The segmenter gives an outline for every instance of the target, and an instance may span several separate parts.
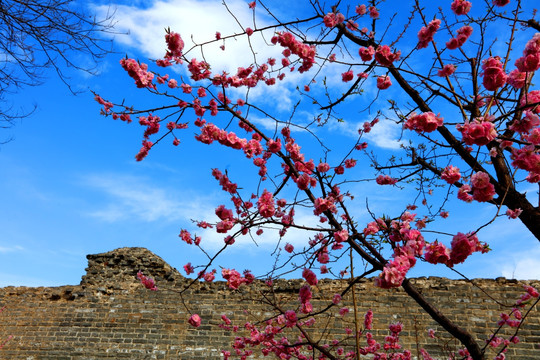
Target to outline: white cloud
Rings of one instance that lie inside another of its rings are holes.
[[[227,1],[227,5],[234,17],[228,13],[221,1],[209,0],[159,0],[149,2],[146,7],[121,5],[99,6],[96,10],[100,13],[105,13],[111,7],[116,9],[117,22],[114,28],[120,32],[128,32],[128,36],[117,36],[115,41],[139,51],[144,55],[154,59],[163,57],[166,49],[165,38],[165,27],[181,35],[185,43],[184,53],[195,45],[214,40],[217,31],[221,32],[223,36],[244,33],[243,28],[253,27],[253,12],[248,7],[246,2],[242,0]],[[249,48],[247,36],[225,39],[225,52],[219,48],[224,42],[217,41],[204,47],[204,57],[213,67],[214,71],[234,70],[242,64],[246,66],[253,62],[253,53]],[[250,39],[253,49],[257,49],[257,57],[266,61],[265,51],[277,52],[265,44],[259,33],[255,33]],[[191,51],[188,55],[201,59],[200,47]],[[264,18],[258,15],[257,20],[257,27],[261,28],[265,26]],[[271,37],[272,32],[268,32],[264,35]]]
[[[0,253],[9,253],[13,252],[24,251],[25,249],[21,246],[16,245],[14,246],[0,246]]]
[[[503,276],[509,279],[521,279],[523,280],[540,279],[540,249],[536,248],[537,249],[529,249],[526,251],[517,252],[513,253],[505,259],[505,263],[501,270],[502,276]]]
[[[162,188],[144,178],[115,174],[100,174],[85,177],[83,185],[96,189],[110,198],[100,209],[88,211],[87,215],[109,222],[113,222],[131,219],[147,222],[159,221],[163,220],[170,221],[187,220],[199,213],[209,199],[200,194],[195,194],[189,191],[181,192],[177,190]]]

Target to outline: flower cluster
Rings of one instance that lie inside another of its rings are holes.
[[[129,76],[133,78],[137,87],[140,88],[155,88],[155,84],[152,82],[154,77],[153,73],[148,71],[148,65],[143,63],[139,64],[136,60],[132,59],[121,59],[120,63],[123,69],[127,71]]]
[[[412,113],[404,124],[403,127],[406,129],[413,130],[419,133],[427,133],[435,131],[438,127],[443,125],[443,119],[439,115],[441,114],[436,115],[431,112],[428,112],[420,114]]]
[[[496,56],[487,59],[482,62],[482,66],[483,84],[486,89],[490,91],[493,91],[503,86],[506,82],[507,76],[503,68],[500,57]]]
[[[457,15],[466,15],[470,10],[472,5],[471,2],[464,0],[454,0],[451,5],[451,10]]]
[[[430,42],[433,41],[433,38],[438,29],[439,29],[441,21],[440,19],[433,19],[426,27],[422,27],[418,34],[417,34],[419,41],[417,45],[417,49],[420,49],[427,48]]]
[[[291,33],[287,32],[277,33],[276,36],[272,37],[271,41],[274,45],[278,43],[290,51],[290,53],[297,55],[302,61],[302,65],[298,69],[299,72],[302,73],[307,71],[314,65],[316,52],[315,47],[310,46],[302,43],[295,38]]]
[[[520,72],[532,72],[538,70],[540,67],[540,33],[536,33],[531,40],[528,41],[523,52],[523,56],[516,60],[515,65]]]
[[[155,282],[153,278],[147,277],[141,272],[140,271],[137,273],[137,277],[141,283],[146,288],[152,291],[157,291],[157,286],[156,288]]]
[[[458,181],[460,180],[461,176],[460,172],[458,168],[452,165],[450,165],[446,167],[445,168],[441,174],[441,179],[445,180],[448,184],[453,184]]]
[[[453,38],[446,42],[446,47],[450,50],[454,50],[462,46],[468,39],[472,34],[473,30],[474,29],[470,26],[466,25],[457,30],[457,36]]]
[[[382,45],[377,48],[375,52],[375,59],[380,66],[384,66],[388,67],[391,66],[393,62],[398,60],[400,59],[401,51],[396,51],[392,53],[391,48],[387,45]]]
[[[471,145],[475,144],[480,146],[485,145],[494,140],[497,136],[497,132],[494,124],[489,120],[492,118],[477,118],[471,123],[466,123],[462,125],[456,125],[457,130],[461,132],[463,142],[468,145]]]
[[[323,21],[326,27],[332,28],[339,24],[343,23],[345,19],[344,15],[340,13],[329,13],[324,16]]]

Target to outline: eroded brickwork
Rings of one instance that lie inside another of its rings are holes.
[[[226,314],[237,324],[272,316],[264,305],[255,300],[262,285],[231,292],[223,282],[196,284],[182,294],[173,291],[184,288],[188,281],[156,255],[143,248],[123,248],[106,253],[88,256],[89,265],[80,285],[48,288],[7,287],[0,289],[0,306],[6,307],[0,315],[0,340],[14,336],[0,351],[1,359],[217,359],[221,359],[220,350],[228,348],[235,335],[218,327],[221,314]],[[492,331],[504,304],[512,304],[524,290],[521,283],[504,279],[488,280],[473,280],[478,287],[464,281],[457,281],[440,278],[423,278],[413,280],[426,297],[438,304],[446,315],[481,338],[485,338]],[[401,289],[385,291],[374,288],[370,280],[357,284],[357,307],[361,315],[371,308],[375,315],[373,335],[383,343],[388,323],[399,321],[403,323],[402,343],[416,353],[417,345],[426,349],[439,358],[446,358],[445,349],[455,349],[455,342],[444,337],[436,340],[427,338],[427,329],[439,327]],[[507,359],[540,359],[540,318],[538,309],[534,309],[519,334],[523,342],[511,347]],[[343,318],[335,315],[335,310],[331,316],[321,319],[311,333],[315,338],[323,333],[342,338],[344,327],[352,327],[352,312]],[[333,294],[343,288],[344,282],[322,280],[314,291],[313,305],[316,310],[328,302]],[[304,283],[299,280],[283,280],[275,284],[275,295],[284,301],[297,299],[299,289]],[[155,278],[159,291],[147,291],[136,281],[136,274],[138,270]],[[186,323],[191,311],[199,313],[204,321],[200,328],[189,327]],[[346,298],[343,304],[351,307],[351,299]],[[539,281],[529,284],[539,287]]]

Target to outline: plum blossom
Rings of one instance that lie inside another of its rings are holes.
[[[393,178],[388,175],[379,175],[376,179],[377,184],[382,185],[393,185],[397,183],[398,181],[397,179]]]
[[[342,74],[342,80],[343,82],[347,82],[351,81],[354,77],[354,74],[352,70],[350,70]]]
[[[377,85],[376,85],[378,89],[383,90],[388,89],[392,84],[391,80],[389,76],[383,75],[385,76],[379,76],[377,79]]]
[[[140,280],[141,284],[145,286],[145,288],[146,288],[152,291],[157,291],[157,286],[156,288],[155,282],[153,278],[147,277],[140,271],[137,274],[137,278]]]
[[[490,121],[490,118],[477,118],[471,123],[466,123],[462,125],[457,124],[456,129],[462,133],[462,138],[465,144],[470,145],[475,144],[481,146],[487,144],[496,138],[497,132],[494,124]]]
[[[393,53],[391,51],[390,47],[387,45],[381,45],[383,46],[379,46],[375,52],[375,59],[380,65],[389,67],[390,66],[391,66],[393,62],[398,60],[400,59],[401,51],[397,51]]]
[[[438,70],[437,75],[441,77],[446,77],[451,75],[455,72],[456,68],[456,66],[452,64],[447,64],[440,70]]]
[[[188,321],[191,326],[195,327],[199,327],[201,324],[201,317],[197,314],[192,314]]]
[[[521,213],[522,213],[522,209],[518,208],[514,210],[509,209],[506,211],[506,215],[507,215],[509,219],[514,219],[518,218]]]
[[[225,280],[227,280],[227,284],[229,288],[234,290],[238,289],[241,285],[248,282],[247,278],[242,277],[240,273],[237,271],[233,269],[224,269],[226,268],[222,269],[222,275]]]
[[[339,13],[335,14],[336,13],[329,13],[324,16],[323,21],[326,27],[332,28],[341,23],[344,22],[345,18],[343,14]]]
[[[435,131],[438,127],[443,125],[443,119],[439,115],[441,114],[436,115],[431,112],[427,112],[420,114],[412,113],[404,124],[403,126],[405,129],[414,130],[418,133],[427,132],[431,132]]]
[[[260,197],[257,203],[259,212],[263,217],[267,218],[272,217],[275,213],[275,209],[273,195],[265,189],[263,193]]]
[[[167,53],[165,57],[166,59],[171,58],[180,58],[182,55],[182,51],[184,47],[184,43],[180,35],[180,34],[174,32],[170,32],[165,35],[165,39],[167,44],[168,49]]]
[[[488,174],[480,171],[476,173],[471,177],[472,193],[473,199],[477,201],[482,202],[488,201],[493,199],[495,192],[494,185],[490,183],[490,178]]]
[[[516,60],[515,65],[520,72],[532,72],[538,70],[540,67],[540,33],[536,33],[531,40],[528,41],[523,52],[523,56]]]
[[[493,91],[503,86],[506,82],[507,76],[503,68],[500,57],[496,56],[495,57],[491,57],[485,60],[483,60],[482,65],[483,84],[486,89],[490,91]]]
[[[155,86],[152,82],[154,75],[153,73],[148,71],[148,65],[143,63],[139,64],[136,60],[132,59],[125,59],[125,58],[119,61],[123,69],[127,71],[129,76],[133,78],[137,87],[140,88],[154,88]]]
[[[419,40],[418,44],[417,45],[417,49],[421,49],[426,48],[428,47],[430,42],[433,41],[433,37],[435,33],[436,33],[440,26],[441,20],[439,19],[434,19],[425,27],[421,28],[417,35]]]
[[[507,83],[516,89],[521,89],[525,85],[527,78],[527,74],[526,72],[522,72],[517,69],[515,69],[508,74],[507,79]]]
[[[540,114],[540,90],[534,90],[523,96],[520,102],[520,106],[531,110],[533,113]]]
[[[450,165],[446,167],[445,168],[441,174],[441,179],[445,180],[448,184],[453,184],[458,181],[460,180],[461,176],[460,172],[458,168],[452,165]]]
[[[462,46],[468,39],[471,35],[473,31],[472,27],[468,25],[466,25],[457,30],[457,36],[453,38],[446,42],[446,47],[450,50],[454,50]]]
[[[450,259],[450,252],[448,248],[443,244],[436,241],[426,245],[424,256],[425,260],[430,263],[435,264],[446,264]]]
[[[457,15],[466,15],[470,10],[472,5],[470,1],[462,0],[454,0],[451,5],[451,10]]]
[[[465,234],[458,232],[453,238],[451,244],[450,259],[448,265],[452,267],[457,264],[465,262],[463,261],[474,252],[480,251],[481,252],[485,252],[488,250],[485,244],[480,243],[476,235],[472,233]]]
[[[366,47],[361,47],[359,50],[359,54],[363,62],[364,61],[371,61],[375,52],[374,48],[371,46]]]
[[[312,286],[316,286],[318,284],[318,280],[314,272],[307,268],[305,268],[302,273],[302,277],[308,282],[308,284]]]

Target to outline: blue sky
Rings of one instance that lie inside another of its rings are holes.
[[[149,157],[139,163],[133,158],[140,146],[143,129],[136,124],[128,124],[99,116],[99,107],[88,91],[74,97],[58,79],[51,76],[43,86],[28,88],[13,97],[16,106],[30,107],[37,104],[35,113],[0,135],[13,140],[0,148],[0,285],[48,286],[78,284],[86,266],[86,254],[105,252],[119,247],[132,246],[146,247],[180,270],[185,263],[202,264],[205,259],[196,248],[187,246],[178,239],[180,228],[194,229],[190,219],[214,219],[214,208],[228,200],[210,174],[210,168],[227,169],[231,175],[243,180],[254,173],[251,165],[232,152],[196,143],[191,129],[184,133],[179,148],[165,142],[151,151]],[[82,90],[93,90],[109,100],[152,105],[159,104],[159,99],[150,98],[139,92],[117,62],[126,54],[139,59],[158,58],[164,54],[163,29],[168,26],[182,34],[187,43],[191,33],[197,42],[212,39],[216,31],[226,34],[240,31],[238,27],[225,12],[219,1],[178,0],[173,2],[149,1],[136,5],[116,4],[117,29],[130,34],[115,36],[116,54],[111,54],[101,63],[99,75],[94,77],[74,73],[73,81]],[[481,240],[489,242],[494,251],[484,255],[474,255],[468,263],[456,268],[471,277],[493,277],[540,278],[540,245],[517,220],[507,220],[504,216],[481,232]],[[410,202],[414,191],[378,186],[372,183],[350,185],[357,198],[352,206],[358,220],[370,221],[364,205],[367,197],[372,211],[396,215]],[[259,275],[272,265],[271,254],[276,246],[275,239],[269,233],[259,238],[257,245],[248,240],[238,242],[218,263],[224,267],[249,268]],[[490,206],[476,203],[468,206],[455,201],[446,207],[451,216],[436,229],[468,232],[494,216],[495,210]],[[353,142],[356,129],[374,115],[345,112],[346,124],[331,124],[319,134],[334,140],[335,151],[330,156],[340,157]],[[286,114],[298,97],[295,87],[307,79],[291,75],[280,87],[257,90],[250,95],[252,100],[267,104],[271,98],[278,113]],[[384,123],[366,138],[373,150],[386,156],[398,153],[400,129]],[[246,43],[227,41],[226,57],[215,47],[204,54],[219,68],[234,69],[246,60]],[[241,23],[250,26],[251,14],[245,1],[227,2]],[[410,275],[438,275],[455,276],[443,269],[421,266]],[[322,151],[308,136],[298,134],[306,149],[317,160]],[[331,86],[337,91],[344,89],[338,70],[326,73]],[[215,251],[223,238],[203,232],[206,247]],[[300,247],[308,240],[303,233],[291,231],[288,241]],[[271,56],[273,50],[262,46],[262,41],[253,38],[253,45],[261,56]],[[368,162],[361,162],[356,171],[367,177],[371,177]],[[307,121],[312,111],[307,107],[300,111],[297,119]],[[311,214],[298,211],[298,220],[313,221]],[[259,26],[267,20],[262,16],[258,21]],[[263,118],[253,120],[265,126]],[[279,6],[276,10],[287,16]],[[515,239],[520,239],[516,249]]]

